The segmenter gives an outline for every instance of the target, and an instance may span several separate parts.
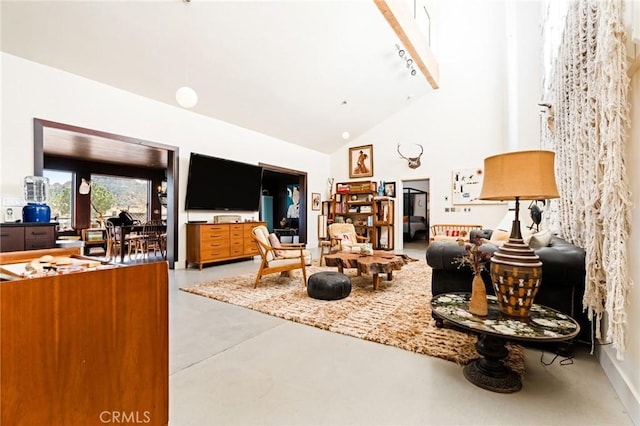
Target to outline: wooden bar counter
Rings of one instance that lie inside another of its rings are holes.
[[[166,261],[36,278],[19,279],[0,282],[0,345],[0,385],[1,425],[80,425],[114,423],[142,423],[150,425],[168,425],[168,267]]]

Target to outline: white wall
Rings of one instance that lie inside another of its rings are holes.
[[[179,246],[177,267],[183,267],[186,254],[186,229],[184,223],[189,219],[212,219],[214,212],[198,213],[184,211],[184,198],[190,151],[255,164],[260,162],[308,172],[307,205],[311,205],[311,192],[325,193],[329,156],[251,131],[146,98],[52,68],[2,53],[2,93],[1,114],[2,120],[0,158],[0,203],[23,197],[22,178],[33,173],[33,117],[180,147],[179,178]],[[308,245],[317,245],[317,212],[308,208]],[[242,215],[248,218],[259,216],[255,213]]]
[[[463,212],[464,205],[451,205],[451,178],[453,169],[466,168],[482,168],[484,157],[505,151],[507,147],[506,79],[505,46],[506,42],[504,2],[447,1],[438,3],[438,20],[447,24],[438,26],[439,56],[441,88],[413,101],[408,107],[351,142],[349,146],[373,144],[374,148],[374,181],[396,181],[396,194],[402,194],[401,180],[430,179],[430,218],[432,224],[441,223],[479,224],[493,229],[506,212],[506,204],[475,206]],[[425,147],[421,168],[410,170],[406,161],[397,156],[396,147],[397,142],[408,145],[419,143]],[[348,146],[331,154],[331,174],[337,182],[348,181]],[[401,208],[396,208],[396,248],[402,248]],[[445,212],[445,208],[456,207],[456,212]],[[402,203],[398,196],[395,203]]]
[[[540,108],[537,104],[542,101],[540,92],[541,82],[541,59],[542,39],[540,33],[540,21],[534,17],[541,16],[541,7],[538,1],[506,1],[505,6],[506,15],[507,41],[506,57],[509,76],[507,80],[508,88],[508,104],[506,112],[509,119],[508,150],[521,150],[540,149]]]

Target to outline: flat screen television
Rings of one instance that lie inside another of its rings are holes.
[[[261,192],[262,168],[258,166],[240,162],[203,155],[191,152],[185,204],[186,210],[216,210],[239,211],[258,211]]]

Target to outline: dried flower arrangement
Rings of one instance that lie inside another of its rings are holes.
[[[485,268],[486,263],[490,258],[492,254],[481,251],[481,247],[483,243],[482,238],[476,237],[473,242],[466,242],[462,239],[457,240],[459,246],[464,246],[466,253],[458,257],[453,262],[457,263],[459,268],[467,264],[472,270],[474,275],[480,274]]]

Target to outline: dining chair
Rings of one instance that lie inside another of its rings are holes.
[[[144,256],[148,256],[151,252],[155,257],[158,252],[163,258],[166,256],[166,227],[162,221],[156,220],[150,220],[143,225],[143,229],[139,236],[139,243],[137,247]]]
[[[117,260],[120,255],[122,247],[119,231],[115,225],[109,221],[106,221],[107,248],[106,252],[105,257],[111,260]]]

